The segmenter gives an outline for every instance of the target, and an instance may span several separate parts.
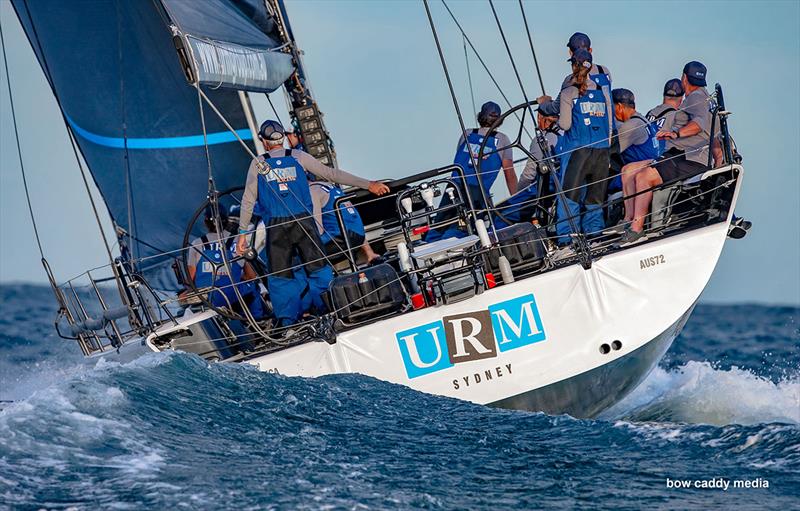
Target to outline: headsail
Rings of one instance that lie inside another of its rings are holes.
[[[235,45],[258,38],[264,50],[278,45],[263,32],[266,16],[258,21],[236,6],[252,6],[251,0],[214,0],[206,3],[165,0],[166,10],[159,1],[100,0],[46,1],[13,0],[13,5],[82,152],[116,226],[126,234],[119,239],[129,247],[132,257],[146,257],[181,248],[183,234],[193,212],[207,195],[207,163],[197,90],[186,82],[172,39],[170,13],[181,17],[180,24],[193,30],[201,26],[192,19],[203,18],[203,37],[214,37],[239,31],[241,37],[227,42]],[[250,160],[235,138],[213,114],[206,114],[208,148],[217,188],[222,190],[242,183]],[[205,91],[243,138],[248,138],[250,133],[237,91],[221,89]],[[155,258],[142,263],[142,270],[163,264],[163,259]],[[185,17],[189,6],[203,16]]]

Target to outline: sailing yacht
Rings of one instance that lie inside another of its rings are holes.
[[[459,192],[460,167],[449,165],[386,181],[392,193],[378,198],[351,189],[338,199],[333,212],[341,223],[343,209],[356,208],[364,222],[367,239],[385,263],[369,266],[345,237],[342,249],[327,260],[337,273],[327,294],[328,311],[316,311],[290,327],[252,316],[246,307],[212,305],[208,297],[214,288],[197,288],[187,274],[189,240],[202,234],[200,218],[210,207],[222,233],[222,214],[240,202],[245,169],[260,152],[250,95],[283,93],[293,124],[304,139],[307,152],[327,165],[336,166],[336,153],[311,89],[283,0],[186,0],[59,2],[11,1],[58,103],[79,160],[99,190],[117,239],[106,239],[109,261],[101,278],[97,269],[60,283],[42,258],[58,307],[56,326],[59,336],[76,342],[86,356],[128,359],[148,351],[181,350],[213,361],[251,364],[266,372],[307,377],[356,372],[430,393],[497,407],[593,417],[631,392],[659,362],[685,324],[713,272],[729,233],[744,168],[729,135],[722,88],[716,87],[710,103],[724,159],[702,175],[657,186],[645,242],[625,247],[614,234],[577,235],[566,248],[555,245],[555,202],[564,190],[540,193],[525,201],[493,202],[485,190],[481,208]],[[514,148],[530,156],[522,134],[542,138],[532,114],[537,102],[527,101],[504,112],[498,122],[518,123]],[[217,264],[222,270],[245,259],[259,271],[254,281],[268,303],[263,257],[250,250],[246,255],[226,255]],[[464,235],[425,242],[429,229],[456,226]],[[617,194],[603,206],[608,222],[619,220],[623,197]],[[445,221],[438,204],[446,195],[451,213]],[[485,140],[476,154],[487,155]]]

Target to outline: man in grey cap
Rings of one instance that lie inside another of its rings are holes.
[[[303,298],[307,287],[311,304],[319,310],[326,309],[323,297],[333,276],[332,271],[323,252],[322,244],[313,215],[313,206],[306,171],[332,182],[367,189],[375,195],[382,195],[390,191],[385,184],[360,178],[341,170],[325,166],[309,154],[299,150],[282,148],[286,134],[282,124],[270,119],[261,125],[258,134],[267,152],[250,163],[241,203],[237,252],[241,254],[246,251],[253,208],[257,205],[267,231],[266,240],[268,275],[267,283],[274,314],[280,326],[287,326],[298,321],[306,310]],[[301,268],[293,268],[294,257],[299,257],[304,264]]]
[[[635,197],[634,218],[628,231],[623,235],[622,246],[641,241],[645,236],[643,232],[645,218],[648,213],[652,199],[652,191],[646,191],[663,183],[685,179],[703,172],[708,169],[709,149],[715,143],[711,139],[710,131],[712,122],[712,115],[709,109],[709,94],[706,88],[706,68],[701,62],[691,61],[684,66],[681,80],[686,95],[678,109],[686,113],[689,122],[677,128],[674,124],[670,131],[658,131],[657,138],[669,141],[671,146],[654,165],[639,172],[635,177],[636,193],[643,192]],[[715,160],[719,159],[715,153]]]

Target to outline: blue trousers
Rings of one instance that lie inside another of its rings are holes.
[[[606,197],[608,183],[607,179],[609,172],[609,148],[581,148],[572,152],[568,152],[562,156],[563,181],[562,186],[567,201],[557,200],[557,228],[558,240],[560,244],[568,243],[571,239],[570,235],[573,231],[568,217],[572,217],[572,221],[575,225],[578,232],[586,234],[595,234],[603,230],[605,226],[602,207]]]

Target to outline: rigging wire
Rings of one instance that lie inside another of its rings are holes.
[[[11,110],[18,156],[23,183],[27,203],[31,219],[36,240],[41,258],[44,259],[44,254],[30,197],[24,165],[22,155],[13,99],[11,81],[8,66],[6,48],[1,23],[0,26],[0,42],[2,48],[4,67],[6,75],[10,106]]]
[[[445,76],[456,113],[462,132],[465,141],[467,141],[468,135],[448,69],[429,6],[428,0],[423,0],[424,5],[426,12]],[[489,199],[483,185],[482,179],[477,179],[478,184],[484,202],[488,207]],[[469,153],[473,168],[477,170],[479,168],[476,155],[470,149]],[[471,210],[475,212],[475,208],[469,193],[466,194]],[[490,221],[490,227],[496,238],[494,222]]]
[[[471,72],[470,68],[469,59],[467,48],[466,37],[462,35],[463,39],[463,44],[466,67],[468,80],[470,91],[473,112],[477,112]]]
[[[513,105],[497,81],[486,63],[479,53],[445,0],[440,0],[466,42],[468,43],[471,49],[494,85],[509,108],[513,108]],[[524,131],[529,138],[534,142],[534,137],[524,125],[519,115],[515,113],[515,117],[523,126]]]
[[[520,88],[526,103],[526,107],[530,114],[532,121],[535,117],[528,99],[526,91],[514,59],[501,23],[493,2],[493,0],[488,0],[490,6],[495,20]],[[584,268],[588,269],[591,263],[591,252],[586,242],[585,237],[579,235],[574,240],[577,250],[580,254]],[[553,173],[553,179],[560,197],[566,202],[560,179]],[[568,218],[571,230],[575,233],[581,232],[575,223],[574,218]],[[543,136],[541,130],[535,128],[541,144],[543,141]],[[548,154],[549,150],[545,145],[542,148],[545,154]]]
[[[534,45],[529,27],[522,0],[518,0],[520,9],[524,23],[530,47],[533,58],[539,81],[541,87],[542,95],[546,95],[544,84],[535,50]]]
[[[265,92],[265,96],[266,96],[270,106],[275,116],[275,118],[281,125],[285,127],[285,126],[280,118],[280,116],[277,111],[277,110],[274,105],[269,94]]]
[[[119,89],[121,105],[124,160],[125,164],[126,188],[128,232],[135,237],[137,234],[133,201],[132,178],[130,164],[130,157],[128,145],[127,126],[127,106],[125,94],[125,84],[123,74],[123,68],[122,28],[120,6],[118,3],[116,7],[117,19],[118,51],[118,64],[120,72],[119,79]],[[137,243],[131,243],[131,251],[132,259],[136,259],[139,251],[139,247]]]

